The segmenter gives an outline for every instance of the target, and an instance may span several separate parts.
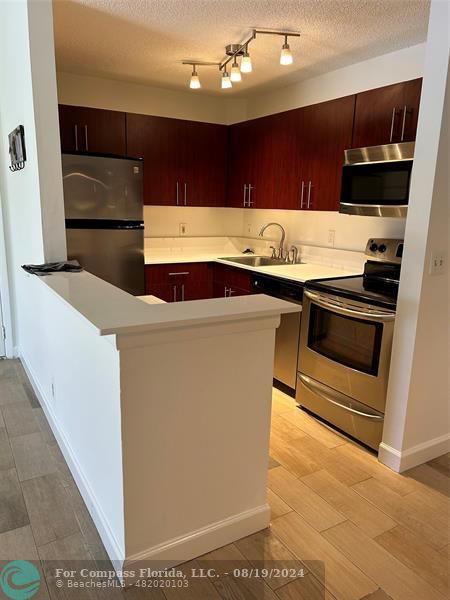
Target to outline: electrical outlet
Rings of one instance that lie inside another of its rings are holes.
[[[250,223],[248,223],[247,226],[246,230],[247,234],[247,235],[251,235],[252,229],[252,227]]]
[[[439,275],[444,273],[446,268],[446,254],[443,252],[432,252],[429,273],[432,275]]]
[[[328,246],[330,246],[334,247],[335,243],[335,230],[330,229],[329,231],[328,229],[328,238],[327,242]]]
[[[180,223],[179,226],[179,232],[180,236],[183,236],[187,234],[187,224],[185,223]]]

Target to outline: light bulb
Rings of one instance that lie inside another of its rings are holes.
[[[230,74],[230,78],[232,82],[239,82],[243,79],[242,78],[239,66],[235,58],[231,68]]]
[[[229,75],[226,68],[222,74],[221,83],[221,88],[223,89],[227,89],[232,87],[232,83]]]
[[[201,88],[201,85],[199,77],[194,66],[192,74],[190,79],[190,83],[189,85],[191,89],[197,89]]]
[[[287,42],[287,37],[282,47],[280,58],[280,64],[283,65],[289,65],[293,63],[293,57],[290,48],[289,44]]]
[[[241,61],[241,65],[240,69],[242,73],[248,73],[252,72],[252,63],[251,58],[247,50],[246,50],[242,57]]]

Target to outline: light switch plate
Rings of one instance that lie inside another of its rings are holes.
[[[446,269],[447,257],[445,252],[441,252],[432,252],[429,271],[430,275],[439,275],[444,273]]]
[[[187,235],[187,224],[185,223],[180,223],[179,226],[179,235],[182,236]]]
[[[335,230],[331,229],[329,230],[328,231],[328,237],[327,242],[328,246],[334,247],[335,243]]]

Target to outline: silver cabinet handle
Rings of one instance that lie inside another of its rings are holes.
[[[406,121],[406,117],[408,110],[408,109],[407,105],[404,105],[403,110],[402,124],[401,135],[401,141],[405,140],[404,139],[405,129]]]
[[[224,288],[224,297],[228,297],[229,288],[226,285]]]
[[[232,297],[230,296],[236,292],[231,288],[229,288],[229,297]]]
[[[255,188],[250,184],[248,184],[248,207],[249,207],[254,203],[251,200],[251,191]]]
[[[74,126],[75,148],[75,150],[78,151],[78,127],[76,123]]]
[[[246,198],[247,194],[247,184],[244,184],[244,191],[243,202],[243,206],[245,207],[247,206],[246,202],[247,202]]]
[[[309,180],[308,189],[308,194],[307,205],[307,209],[310,209],[311,191],[312,186],[312,182],[310,181]]]
[[[184,206],[188,205],[187,204],[187,185],[188,184],[184,183]]]
[[[178,207],[179,203],[179,184],[177,180],[176,185],[176,204]]]
[[[384,416],[374,411],[368,412],[364,412],[351,407],[344,394],[337,392],[333,392],[318,382],[317,383],[309,377],[299,372],[298,377],[303,385],[314,394],[316,394],[332,404],[359,416],[377,421],[384,421]],[[359,407],[360,403],[353,402]]]
[[[85,139],[85,141],[86,151],[90,150],[89,149],[88,138],[88,126],[86,125],[84,125]]]
[[[386,322],[395,320],[395,313],[390,311],[382,312],[360,311],[362,310],[355,309],[341,303],[330,302],[325,298],[308,290],[304,290],[304,295],[317,305],[344,316],[363,318],[365,320],[382,321],[380,322],[387,321]]]
[[[300,208],[303,209],[303,207],[304,191],[305,185],[303,180],[301,183],[301,195]]]
[[[177,300],[177,287],[175,284],[173,287],[173,302],[176,302]]]
[[[185,286],[183,283],[181,286],[181,299],[184,303],[185,297]]]
[[[171,276],[175,276],[188,275],[191,273],[189,272],[183,271],[185,272],[171,272],[167,275]]]
[[[396,112],[396,108],[394,105],[392,112],[391,122],[390,135],[389,141],[392,142],[393,138],[394,125]]]

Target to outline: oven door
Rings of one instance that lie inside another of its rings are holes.
[[[299,360],[299,370],[304,374],[321,383],[382,413],[384,412],[391,352],[395,312],[340,297],[305,290],[303,308]]]

